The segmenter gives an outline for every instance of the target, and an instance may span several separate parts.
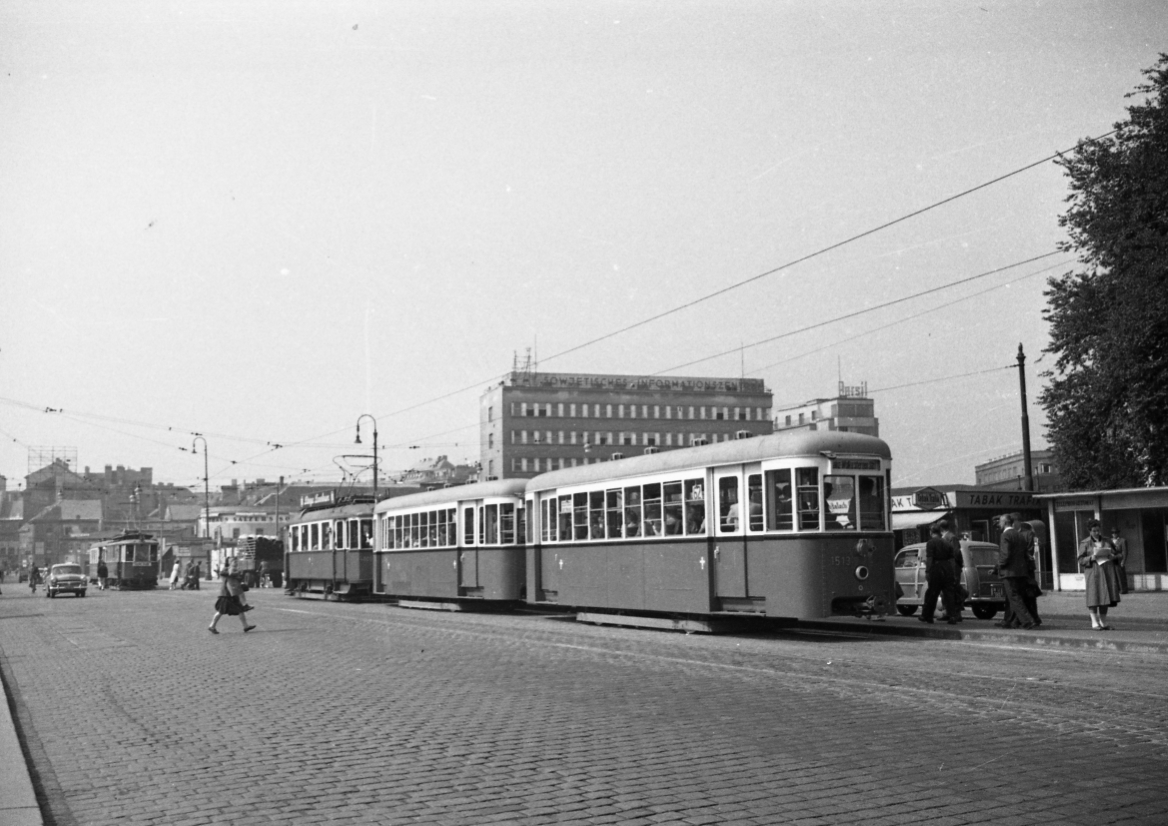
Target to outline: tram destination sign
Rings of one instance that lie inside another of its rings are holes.
[[[707,378],[586,374],[512,372],[510,378],[512,386],[529,386],[553,388],[678,391],[682,392],[767,393],[763,379],[742,378]]]
[[[881,464],[879,459],[855,458],[837,458],[832,459],[831,466],[833,470],[880,470]]]

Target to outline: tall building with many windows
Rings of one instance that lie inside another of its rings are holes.
[[[660,451],[772,432],[771,413],[772,395],[760,378],[704,378],[554,373],[514,370],[505,380],[483,392],[480,409],[481,478],[529,478],[545,471]]]
[[[874,414],[874,401],[867,397],[867,382],[851,387],[840,381],[837,397],[814,399],[804,403],[776,410],[774,416],[774,431],[803,429],[810,430],[829,430],[860,433],[879,437],[879,421]]]

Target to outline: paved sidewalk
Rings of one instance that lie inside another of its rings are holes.
[[[1083,592],[1048,592],[1037,602],[1043,626],[1030,630],[998,628],[994,623],[1002,618],[1000,614],[992,620],[977,620],[966,610],[962,624],[949,626],[942,619],[931,625],[919,622],[918,615],[907,617],[896,615],[880,621],[845,618],[837,618],[800,623],[801,628],[834,632],[960,640],[981,643],[1106,650],[1168,655],[1168,592],[1134,592],[1124,595],[1119,605],[1110,611],[1107,618],[1110,631],[1092,630]]]
[[[4,702],[0,706],[0,826],[41,826],[43,822],[25,760],[18,738],[12,716],[11,699],[5,684]]]

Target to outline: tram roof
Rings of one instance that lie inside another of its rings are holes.
[[[371,497],[362,497],[357,501],[352,501],[345,503],[328,506],[316,506],[302,509],[297,516],[290,520],[290,524],[319,521],[328,519],[361,516],[371,516],[373,509],[373,501]]]
[[[876,455],[883,459],[892,459],[888,444],[877,437],[843,431],[791,431],[695,447],[684,448],[547,472],[533,478],[526,484],[528,492],[683,470],[750,462],[779,457],[816,456],[826,453],[845,455]]]
[[[528,480],[511,478],[494,480],[444,488],[439,488],[429,491],[401,496],[379,503],[376,511],[381,512],[432,504],[439,504],[491,497],[503,497],[512,496],[522,499]]]

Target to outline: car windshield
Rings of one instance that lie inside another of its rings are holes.
[[[53,567],[52,572],[54,575],[81,574],[81,569],[79,565],[58,565]]]

